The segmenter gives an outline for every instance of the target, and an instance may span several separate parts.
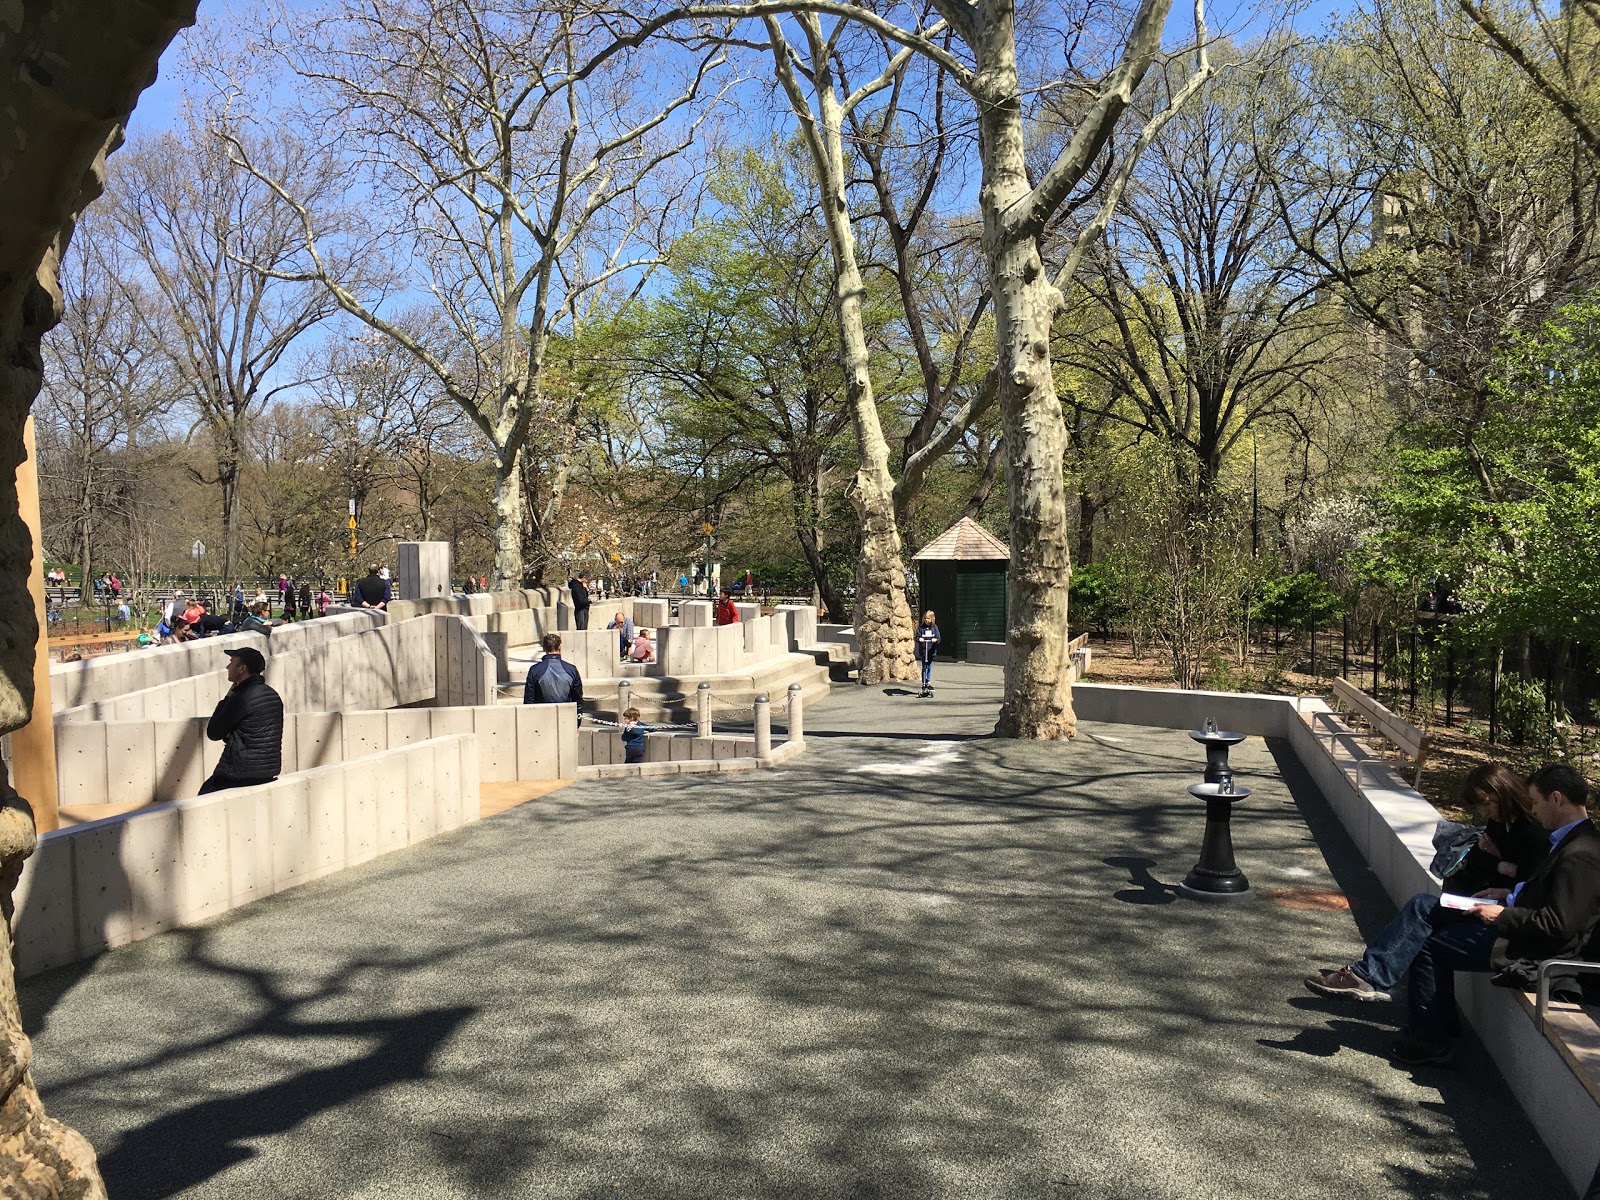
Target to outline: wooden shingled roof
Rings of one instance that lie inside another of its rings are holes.
[[[915,555],[913,561],[989,561],[1010,559],[1010,549],[972,519],[964,517],[958,522],[925,546],[920,552]]]

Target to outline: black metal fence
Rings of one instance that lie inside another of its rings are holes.
[[[1558,722],[1576,727],[1600,724],[1600,659],[1593,648],[1572,641],[1554,642],[1530,636],[1499,647],[1470,644],[1457,635],[1456,622],[1448,615],[1420,612],[1413,622],[1368,624],[1345,618],[1335,625],[1301,635],[1302,669],[1323,679],[1341,675],[1391,708],[1423,723],[1480,732],[1491,743],[1547,740]]]

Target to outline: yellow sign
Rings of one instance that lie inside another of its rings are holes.
[[[707,536],[709,536],[713,534],[715,530],[713,523],[705,522],[702,526],[702,533]]]

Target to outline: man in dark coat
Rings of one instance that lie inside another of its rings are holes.
[[[574,614],[574,623],[577,630],[587,630],[591,599],[588,587],[588,574],[580,572],[576,577],[570,580],[568,585]]]
[[[385,610],[390,593],[388,583],[382,577],[380,564],[374,563],[370,565],[368,575],[355,584],[351,598],[356,607]]]
[[[216,768],[200,789],[200,794],[270,782],[280,773],[283,726],[283,705],[280,696],[264,680],[265,661],[261,653],[252,646],[227,650],[230,690],[215,708],[206,728],[207,739],[225,743]]]
[[[545,654],[541,661],[530,668],[525,685],[524,704],[572,702],[579,706],[580,714],[583,699],[581,678],[576,668],[561,657],[562,640],[556,633],[546,633],[540,641]]]
[[[1484,972],[1512,970],[1547,959],[1574,957],[1600,919],[1600,832],[1587,817],[1587,783],[1570,766],[1550,763],[1528,779],[1532,815],[1550,834],[1551,852],[1526,881],[1514,889],[1486,888],[1477,895],[1488,901],[1473,908],[1466,919],[1436,926],[1408,972],[1410,1018],[1407,1032],[1394,1047],[1394,1057],[1409,1065],[1447,1062],[1451,1054],[1448,1032],[1454,1010],[1454,971]]]

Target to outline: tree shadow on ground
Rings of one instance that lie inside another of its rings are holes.
[[[76,1067],[57,1045],[48,1061],[68,1065],[51,1105],[102,1141],[116,1197],[400,1194],[556,1197],[734,1195],[789,1198],[1054,1194],[1052,1180],[1072,1180],[1073,1200],[1170,1200],[1194,1177],[1237,1195],[1402,1195],[1383,1164],[1418,1173],[1413,1194],[1476,1200],[1546,1185],[1553,1167],[1519,1148],[1531,1134],[1502,1092],[1475,1080],[1441,1112],[1420,1111],[1409,1088],[1370,1089],[1371,1057],[1332,1054],[1282,992],[1308,942],[1350,937],[1344,913],[1114,901],[1120,887],[1154,895],[1192,861],[1201,818],[1182,788],[1198,767],[989,741],[946,774],[893,779],[849,774],[847,764],[740,776],[584,783],[350,874],[277,897],[178,943],[165,936],[118,954],[126,967],[87,979],[51,1018],[57,1030],[73,1024],[80,1061],[124,1026],[145,1041],[109,1062]],[[1303,851],[1309,836],[1285,785],[1269,776],[1235,835],[1241,854],[1264,860]],[[207,1132],[195,1170],[170,1159],[193,1125]],[[158,1019],[161,1003],[185,1005],[205,1027]],[[1293,1181],[1284,1176],[1282,1146],[1303,1146]],[[1306,1162],[1326,1171],[1328,1187],[1303,1187]],[[108,998],[136,996],[139,1009],[107,1011]]]

